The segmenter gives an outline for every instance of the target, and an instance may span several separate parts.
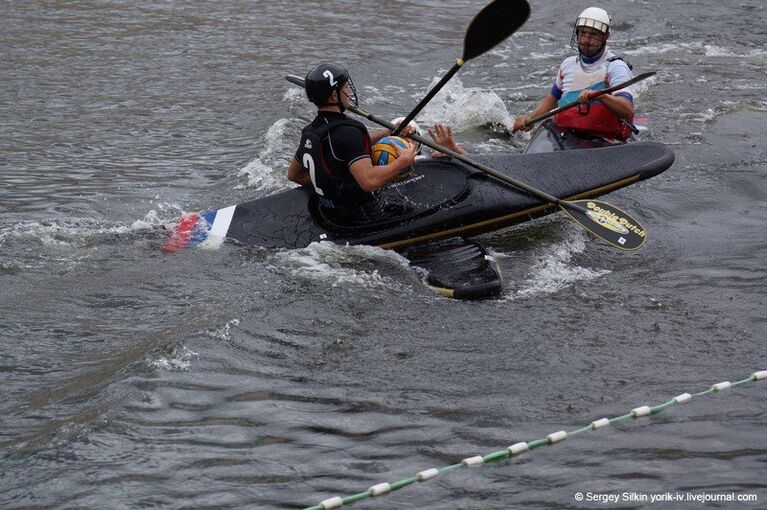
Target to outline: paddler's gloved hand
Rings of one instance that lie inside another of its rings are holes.
[[[466,154],[466,151],[459,145],[453,139],[452,129],[444,124],[440,123],[436,123],[432,128],[428,129],[428,133],[435,142],[437,144],[453,151],[459,154]],[[438,151],[434,151],[431,156],[437,158],[446,155]]]
[[[520,130],[528,131],[533,128],[533,124],[527,125],[528,121],[529,121],[530,117],[526,115],[520,115],[515,118],[514,124],[511,130],[512,134]]]

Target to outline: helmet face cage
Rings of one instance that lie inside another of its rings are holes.
[[[570,38],[570,47],[576,51],[579,51],[578,42],[578,29],[582,27],[592,28],[601,32],[604,34],[608,33],[609,27],[600,21],[595,20],[591,19],[584,20],[583,18],[578,18],[573,29],[573,34]],[[588,23],[578,23],[582,20]]]
[[[609,26],[610,19],[608,14],[601,9],[595,8],[589,8],[580,15],[576,20],[573,30],[570,43],[571,48],[579,52],[578,37],[578,28],[583,27],[592,28],[604,34],[609,32],[610,24]],[[607,22],[594,18],[589,15],[591,10],[595,11],[595,15],[603,14]]]
[[[349,76],[346,82],[340,85],[339,89],[343,93],[349,98],[349,104],[354,107],[358,107],[358,98],[356,88],[351,77]],[[343,87],[345,83],[349,83],[349,95],[343,92]],[[343,105],[341,103],[341,108],[344,109]]]

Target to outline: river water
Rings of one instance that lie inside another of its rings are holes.
[[[603,1],[614,17],[613,49],[633,62],[635,72],[659,71],[637,87],[636,108],[650,123],[644,138],[670,144],[678,159],[666,173],[606,197],[638,218],[650,233],[643,250],[629,254],[602,245],[560,214],[480,238],[497,257],[506,281],[501,298],[477,302],[455,301],[433,295],[397,254],[374,248],[316,244],[300,250],[272,250],[225,245],[221,250],[160,254],[164,228],[183,213],[238,203],[291,187],[283,175],[302,126],[313,116],[311,107],[283,75],[304,73],[319,60],[340,61],[352,71],[363,108],[385,117],[405,114],[461,54],[464,29],[480,4],[466,0],[181,2],[102,1],[0,2],[0,473],[0,507],[7,508],[299,508],[487,453],[610,417],[766,369],[767,102],[763,95],[767,63],[767,17],[761,0]],[[456,471],[356,506],[363,508],[660,508],[646,498],[658,493],[748,496],[758,502],[666,503],[663,508],[767,506],[767,383],[759,381],[702,397],[653,417],[586,434],[498,465]],[[425,124],[447,120],[466,149],[479,154],[522,152],[529,135],[506,136],[503,129],[544,95],[569,42],[572,19],[590,3],[544,1],[534,2],[531,20],[505,43],[466,65],[419,118]],[[624,497],[618,504],[597,498]]]

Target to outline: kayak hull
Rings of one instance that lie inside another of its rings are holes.
[[[438,158],[419,162],[409,179],[392,184],[378,194],[384,210],[376,220],[357,224],[335,220],[320,207],[309,186],[305,186],[223,209],[196,214],[196,221],[188,217],[181,220],[165,247],[165,251],[174,251],[184,247],[200,245],[214,246],[225,239],[249,246],[301,248],[317,241],[330,241],[340,244],[363,244],[392,249],[448,237],[473,235],[520,223],[556,211],[556,207],[483,173],[448,158]],[[477,161],[527,184],[562,199],[593,198],[655,176],[669,168],[674,160],[674,153],[662,143],[640,142],[625,145],[576,151],[560,151],[538,154],[471,156]]]

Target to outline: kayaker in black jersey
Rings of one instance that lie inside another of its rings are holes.
[[[407,149],[401,151],[396,159],[387,165],[374,166],[371,159],[371,146],[379,139],[390,134],[390,130],[384,129],[370,134],[363,124],[347,117],[343,113],[350,104],[357,106],[356,90],[347,70],[335,64],[324,63],[317,66],[306,75],[305,86],[308,99],[317,106],[317,117],[303,129],[298,149],[287,170],[287,179],[302,185],[311,184],[320,201],[321,205],[344,215],[356,215],[369,216],[374,213],[375,198],[372,193],[397,178],[403,170],[413,164],[417,149],[414,144]],[[412,128],[407,127],[402,131],[405,136],[412,134]]]
[[[610,36],[611,18],[605,10],[597,7],[591,7],[584,10],[576,19],[571,40],[571,47],[578,51],[578,55],[569,57],[560,64],[555,82],[530,115],[520,115],[515,120],[512,132],[532,129],[532,125],[527,124],[530,118],[543,114],[557,107],[577,100],[580,105],[561,112],[553,118],[559,130],[625,141],[631,134],[630,122],[633,118],[633,90],[629,87],[592,99],[594,92],[628,80],[634,77],[629,64],[607,48],[607,41]]]

